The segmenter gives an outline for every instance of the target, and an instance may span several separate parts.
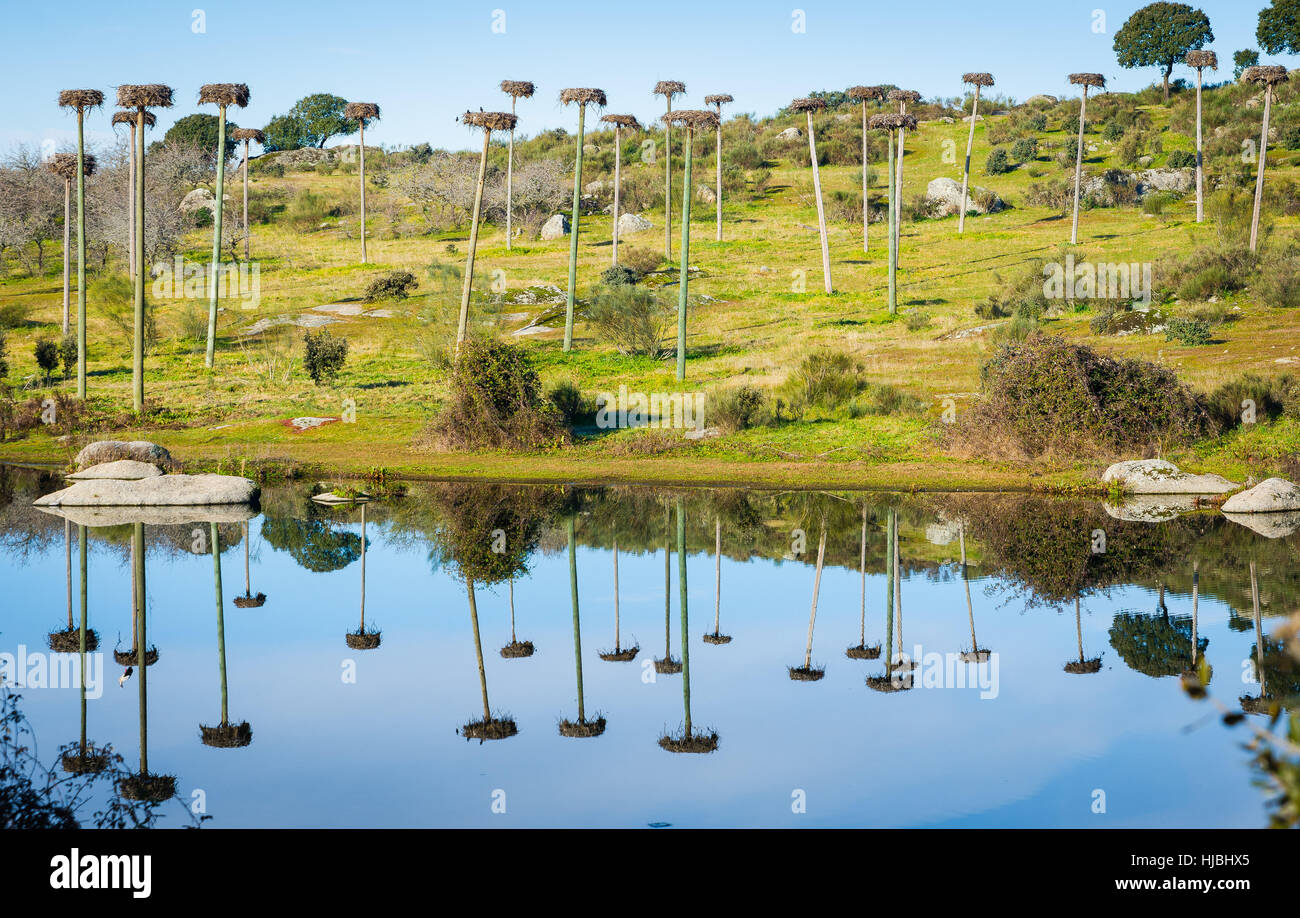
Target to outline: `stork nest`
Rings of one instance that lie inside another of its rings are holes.
[[[230,131],[230,136],[237,141],[254,141],[261,143],[265,143],[265,134],[261,129],[253,128],[235,128]]]
[[[470,722],[460,728],[459,733],[468,740],[475,739],[480,741],[505,739],[516,735],[518,731],[515,721],[509,718],[487,718]]]
[[[607,97],[603,90],[596,88],[568,88],[561,91],[559,101],[566,105],[576,103],[582,105],[590,104],[599,107],[604,107],[607,103]]]
[[[883,101],[886,96],[886,90],[880,86],[864,86],[860,85],[851,87],[848,89],[846,94],[851,98],[861,101],[875,100],[876,101]]]
[[[866,676],[865,684],[869,688],[880,693],[891,693],[912,690],[912,679],[910,675],[905,676],[891,675]]]
[[[239,83],[214,83],[201,86],[199,92],[198,100],[200,104],[233,105],[246,108],[251,98],[249,87],[245,84]]]
[[[889,113],[883,113],[870,116],[868,126],[873,129],[898,130],[916,130],[918,122],[915,116],[909,114]]]
[[[1100,88],[1105,88],[1106,84],[1106,79],[1104,75],[1097,73],[1088,73],[1073,73],[1068,76],[1068,80],[1071,84],[1095,87]]]
[[[489,132],[513,130],[517,123],[517,116],[510,113],[502,112],[466,111],[461,117],[462,122],[467,126],[481,128]]]
[[[629,662],[635,659],[639,652],[639,646],[635,646],[630,648],[622,648],[610,651],[601,651],[598,655],[601,660],[608,662]]]
[[[918,102],[922,99],[920,93],[912,90],[896,89],[888,91],[886,98],[890,101],[908,104]]]
[[[670,657],[654,660],[654,669],[657,674],[680,674],[682,671],[682,665],[680,661],[675,660]]]
[[[74,179],[77,171],[77,155],[73,153],[56,153],[46,163],[47,171],[67,181]],[[97,167],[97,162],[94,155],[89,153],[83,153],[83,171],[85,176],[93,175]]]
[[[577,721],[561,720],[558,726],[558,731],[561,736],[573,738],[588,738],[600,736],[606,729],[606,720],[602,715],[593,720],[581,720]]]
[[[138,654],[136,648],[127,651],[115,650],[113,656],[116,664],[124,667],[137,665],[138,661]],[[145,666],[152,666],[158,661],[159,653],[156,647],[149,647],[145,653]]]
[[[366,650],[375,649],[380,646],[382,631],[373,631],[367,632],[362,630],[354,633],[350,632],[345,635],[346,646],[355,650]]]
[[[121,778],[117,783],[117,789],[121,796],[130,800],[154,803],[161,803],[176,795],[176,777],[168,775],[138,774]]]
[[[665,95],[670,98],[675,95],[687,93],[686,87],[683,82],[670,80],[662,80],[657,82],[653,90],[653,94]]]
[[[788,110],[795,112],[815,112],[825,110],[826,104],[824,99],[808,97],[794,99],[789,105]]]
[[[345,105],[344,112],[344,118],[364,122],[380,119],[380,108],[376,103],[362,102],[350,102]]]
[[[729,644],[732,640],[732,636],[716,632],[711,633],[706,633],[702,636],[702,640],[706,643],[719,646]]]
[[[959,658],[962,662],[979,664],[988,662],[992,653],[987,649],[977,648],[971,651],[963,651],[959,654]]]
[[[1208,67],[1212,69],[1217,69],[1218,62],[1216,52],[1208,50],[1191,50],[1186,53],[1185,58],[1186,65],[1195,68],[1203,68]]]
[[[500,84],[500,88],[502,92],[515,98],[531,98],[535,92],[535,85],[530,81],[503,80]]]
[[[613,124],[621,128],[628,128],[634,130],[642,130],[642,126],[635,116],[630,114],[606,114],[601,119],[602,122]]]
[[[881,648],[879,644],[873,645],[858,644],[850,647],[846,649],[845,654],[849,659],[862,660],[874,660],[879,658],[881,653]]]
[[[51,632],[47,636],[47,642],[50,650],[56,653],[80,653],[80,630],[75,628]],[[97,650],[99,643],[98,634],[92,629],[86,629],[86,648],[88,652]]]
[[[798,667],[788,667],[788,672],[789,678],[793,681],[810,682],[820,681],[825,676],[825,669],[808,666],[802,666]]]
[[[976,85],[982,87],[992,87],[995,83],[994,78],[990,73],[984,72],[969,72],[962,75],[962,82],[966,84]]]
[[[210,726],[200,725],[201,740],[204,745],[216,748],[239,748],[248,746],[251,742],[252,734],[250,725],[246,721],[238,724],[223,723],[216,726]]]
[[[1246,68],[1241,75],[1241,81],[1263,85],[1272,86],[1286,82],[1290,76],[1287,68],[1279,65],[1257,65]]]
[[[1065,664],[1063,668],[1066,673],[1077,674],[1093,674],[1101,671],[1101,657],[1079,661],[1072,661]]]
[[[78,90],[64,90],[59,93],[58,102],[59,106],[79,109],[94,108],[104,104],[104,95],[101,91],[93,89],[80,89]]]
[[[116,98],[118,106],[124,108],[162,108],[171,107],[173,103],[173,89],[163,84],[126,84],[118,87]]]
[[[716,752],[719,738],[717,732],[711,732],[707,734],[687,734],[683,733],[679,735],[664,735],[658,741],[659,746],[668,752],[680,754],[704,754]]]
[[[119,124],[136,125],[137,121],[137,112],[133,111],[116,111],[111,118],[111,124],[115,125]],[[145,112],[144,124],[148,127],[153,127],[156,123],[156,116],[149,112]]]
[[[690,130],[712,129],[719,126],[720,122],[718,114],[711,111],[682,109],[667,113],[659,119],[666,124],[684,126]]]
[[[259,593],[249,596],[238,596],[232,601],[237,608],[245,609],[262,607],[268,599],[264,593]]]
[[[503,658],[510,659],[517,659],[531,657],[535,652],[534,644],[530,641],[513,641],[500,648],[500,654]]]
[[[109,766],[110,757],[108,753],[88,743],[84,753],[79,745],[73,744],[72,751],[63,753],[61,757],[61,764],[64,771],[70,774],[84,775],[101,773]]]
[[[719,105],[734,103],[734,98],[731,94],[723,94],[717,94],[707,95],[704,100],[705,104],[710,105]]]

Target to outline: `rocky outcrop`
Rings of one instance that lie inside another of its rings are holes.
[[[162,472],[156,464],[129,459],[123,459],[91,466],[66,476],[68,480],[76,481],[89,480],[136,480],[161,476]]]
[[[1102,475],[1102,483],[1115,485],[1132,494],[1224,494],[1239,486],[1218,475],[1195,475],[1183,472],[1170,462],[1158,459],[1146,459],[1125,461],[1113,464]]]
[[[960,212],[962,199],[961,184],[952,178],[938,177],[929,182],[927,186],[927,198],[930,203],[932,216],[939,217],[956,215]],[[998,212],[1005,208],[1005,202],[995,193],[981,187],[971,186],[968,190],[966,204],[967,211],[982,214]]]
[[[152,464],[165,469],[174,467],[175,463],[167,449],[148,441],[125,441],[105,440],[89,444],[80,451],[74,461],[77,468],[83,470],[95,465],[125,459]]]
[[[1281,478],[1269,478],[1254,487],[1234,495],[1223,504],[1222,509],[1225,514],[1240,513],[1276,513],[1300,511],[1300,486]]]
[[[624,213],[620,215],[618,222],[618,229],[620,236],[646,231],[653,227],[653,223],[649,220],[635,213]]]
[[[570,231],[570,220],[565,214],[555,214],[546,221],[542,227],[539,235],[540,239],[548,241],[562,238],[568,235]]]

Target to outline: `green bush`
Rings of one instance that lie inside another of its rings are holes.
[[[59,353],[64,378],[70,378],[76,369],[78,360],[78,340],[75,333],[71,332],[63,337],[59,345]]]
[[[0,330],[0,383],[8,376],[9,368],[6,360],[7,352],[7,345],[4,333]]]
[[[711,393],[707,402],[706,415],[709,423],[728,433],[736,432],[763,424],[767,419],[769,410],[768,397],[762,390],[752,385],[744,384]]]
[[[1002,147],[996,147],[990,153],[987,159],[985,171],[989,175],[1000,175],[1011,171],[1011,166],[1006,149]]]
[[[547,391],[546,399],[556,410],[566,426],[572,427],[580,423],[591,421],[596,412],[595,398],[585,396],[574,381],[568,380],[556,383]]]
[[[1011,149],[1011,157],[1016,161],[1020,163],[1025,163],[1034,160],[1038,154],[1038,144],[1036,139],[1032,137],[1022,137],[1014,143]]]
[[[675,310],[659,291],[635,285],[617,285],[598,287],[586,310],[587,320],[599,336],[625,355],[642,355],[660,358],[674,352],[676,346],[668,344],[666,340],[676,319]]]
[[[412,272],[404,270],[394,270],[372,280],[368,285],[365,292],[365,301],[370,302],[392,299],[404,299],[409,296],[411,289],[418,286],[418,281]]]
[[[641,279],[641,275],[632,268],[625,264],[617,264],[607,268],[601,273],[600,282],[607,286],[618,286],[635,285]]]
[[[1194,152],[1183,150],[1176,150],[1169,154],[1167,164],[1169,168],[1194,168],[1196,164],[1196,156]]]
[[[1102,136],[1105,141],[1113,143],[1119,140],[1124,136],[1125,131],[1125,127],[1114,121],[1105,123],[1102,132]]]
[[[1205,397],[1204,404],[1210,419],[1220,432],[1227,432],[1243,423],[1243,416],[1247,408],[1247,400],[1253,404],[1256,422],[1274,419],[1300,404],[1300,379],[1288,374],[1269,379],[1250,372],[1237,378],[1223,383]]]
[[[346,362],[348,350],[348,339],[340,337],[336,338],[326,328],[315,333],[307,331],[304,336],[304,367],[315,384],[320,385],[324,382],[333,383]]]
[[[1031,130],[1037,132],[1047,132],[1047,115],[1041,112],[1030,115],[1025,121],[1026,126]]]
[[[828,350],[820,350],[805,356],[779,389],[783,400],[800,418],[813,409],[821,409],[832,412],[847,404],[866,387],[863,367],[857,359],[848,353]]]
[[[1209,323],[1203,319],[1174,316],[1168,319],[1165,332],[1167,341],[1177,341],[1185,346],[1203,346],[1211,343],[1211,332]]]
[[[34,348],[34,354],[37,365],[47,380],[51,377],[59,362],[58,344],[48,339],[41,339],[36,342]]]
[[[921,413],[927,404],[921,399],[891,384],[883,384],[869,383],[864,390],[850,402],[849,413],[851,417],[913,415]]]

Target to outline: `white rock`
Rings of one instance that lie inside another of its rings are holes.
[[[1300,531],[1300,512],[1292,511],[1269,513],[1224,513],[1225,517],[1235,523],[1250,529],[1267,538],[1286,538]]]
[[[653,227],[653,223],[649,220],[635,213],[624,213],[619,216],[618,227],[620,236],[631,234],[648,230]]]
[[[1222,509],[1224,513],[1271,513],[1293,511],[1300,511],[1300,487],[1282,478],[1269,478],[1252,488],[1234,495],[1223,504]]]
[[[172,457],[166,449],[149,441],[127,441],[105,440],[89,444],[80,451],[74,461],[78,469],[84,469],[94,465],[124,459],[129,459],[164,466],[172,465]]]
[[[699,183],[696,187],[696,191],[697,195],[702,202],[706,204],[714,204],[716,201],[716,195],[712,187],[703,183]]]
[[[36,506],[69,507],[125,507],[194,506],[254,503],[261,491],[254,482],[246,478],[213,474],[188,475],[176,474],[130,481],[112,480],[79,481],[67,488],[41,497],[34,502]]]
[[[929,182],[927,186],[927,197],[932,205],[932,212],[937,216],[949,216],[957,214],[961,207],[961,184],[950,177],[938,177]],[[990,205],[982,206],[977,200],[990,193],[985,189],[978,187],[969,187],[966,204],[967,210],[983,214],[1002,210],[1006,206],[1001,198],[994,194]]]
[[[151,463],[128,459],[97,464],[66,476],[68,480],[76,481],[105,479],[112,480],[136,480],[157,477],[163,474],[157,466]]]
[[[783,130],[776,135],[776,139],[781,140],[793,140],[801,138],[803,134],[799,128],[793,126]]]
[[[570,223],[568,217],[563,214],[555,214],[545,222],[540,232],[540,240],[553,240],[562,238],[570,233]]]
[[[1058,104],[1059,100],[1056,96],[1045,94],[1040,94],[1029,97],[1024,103],[1026,106],[1033,105],[1041,105],[1048,106]]]
[[[1103,483],[1114,484],[1133,494],[1223,494],[1239,486],[1218,475],[1194,475],[1183,472],[1170,462],[1158,459],[1122,461],[1112,465],[1104,472],[1101,479]]]

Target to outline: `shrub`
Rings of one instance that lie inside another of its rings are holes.
[[[561,417],[554,404],[542,396],[540,380],[528,352],[519,346],[500,341],[470,339],[464,343],[452,371],[449,401],[424,435],[423,443],[442,449],[479,448],[535,448],[562,442],[566,436]]]
[[[1196,156],[1194,152],[1183,150],[1176,150],[1169,154],[1167,161],[1168,168],[1193,168],[1196,164]]]
[[[1038,154],[1038,144],[1036,139],[1032,137],[1023,137],[1016,141],[1011,148],[1011,155],[1017,162],[1024,163],[1034,160]]]
[[[834,410],[847,403],[866,387],[862,366],[851,354],[823,349],[805,356],[779,389],[783,399],[799,417],[814,408]]]
[[[63,337],[59,345],[59,355],[61,362],[64,379],[70,378],[77,367],[78,355],[78,340],[76,334],[71,332]]]
[[[715,426],[728,433],[735,432],[761,425],[767,419],[768,407],[768,397],[762,390],[752,385],[743,384],[714,392],[709,397],[706,409],[708,420]]]
[[[38,366],[47,380],[51,377],[59,362],[58,344],[45,338],[36,342],[34,348],[34,355]]]
[[[1226,432],[1243,423],[1243,416],[1249,407],[1247,402],[1252,403],[1256,420],[1274,419],[1282,415],[1290,405],[1294,405],[1300,394],[1300,380],[1288,373],[1271,380],[1252,373],[1248,373],[1223,383],[1206,396],[1204,400],[1205,407],[1211,421],[1220,432]]]
[[[1251,292],[1264,305],[1276,308],[1300,308],[1300,258],[1295,254],[1287,252],[1270,252],[1261,263],[1256,277],[1251,284]]]
[[[981,368],[981,397],[953,428],[953,438],[983,455],[1006,454],[1031,457],[1047,454],[1115,453],[1187,441],[1202,434],[1208,427],[1208,417],[1194,394],[1166,367],[1146,361],[1106,357],[1088,346],[1036,332],[1024,341],[1003,345]]]
[[[372,280],[367,286],[364,299],[368,302],[390,299],[404,299],[408,297],[411,289],[418,286],[418,281],[412,272],[404,270],[394,270]]]
[[[907,313],[905,320],[905,325],[908,330],[914,332],[918,332],[929,328],[931,324],[931,315],[928,311],[918,310]]]
[[[326,328],[314,333],[308,330],[304,336],[304,367],[315,384],[319,386],[323,382],[334,382],[345,363],[348,351],[348,340],[342,337],[336,338]]]
[[[724,163],[733,165],[743,170],[757,169],[763,165],[764,159],[758,147],[752,142],[746,141],[724,147]]]
[[[663,263],[663,256],[658,251],[649,249],[626,247],[620,254],[620,264],[635,272],[642,277],[656,270]]]
[[[675,319],[675,312],[658,291],[639,286],[619,285],[601,287],[596,292],[586,310],[587,319],[598,335],[611,344],[623,355],[643,355],[660,358],[673,352],[673,347],[665,343]]]
[[[304,232],[317,229],[327,216],[328,207],[323,197],[304,188],[291,201],[286,211],[286,220],[292,228],[300,232]]]
[[[1125,130],[1124,126],[1116,122],[1111,121],[1105,124],[1102,131],[1102,136],[1105,141],[1114,143],[1119,140],[1124,136]]]
[[[1006,149],[1002,147],[996,147],[990,153],[986,162],[986,174],[991,175],[999,175],[1007,173],[1012,169]]]
[[[583,394],[577,384],[570,380],[555,383],[547,392],[546,398],[568,427],[572,427],[581,422],[591,420],[596,411],[595,400]]]
[[[605,269],[601,274],[601,283],[607,286],[618,286],[635,285],[641,279],[641,275],[633,269],[625,264],[617,264]]]
[[[864,390],[852,400],[849,406],[849,416],[856,418],[864,416],[889,416],[921,413],[925,407],[925,401],[893,385],[869,383]]]
[[[1162,191],[1148,194],[1143,200],[1142,207],[1142,213],[1157,216],[1164,215],[1168,209],[1180,201],[1180,196],[1172,192]]]
[[[1201,346],[1211,343],[1209,323],[1204,319],[1173,316],[1168,319],[1166,326],[1166,341],[1177,341],[1185,346]]]
[[[1040,206],[1050,208],[1063,214],[1069,211],[1073,201],[1073,185],[1060,179],[1051,179],[1045,182],[1030,183],[1025,193],[1025,202],[1031,206]]]
[[[8,376],[9,368],[6,360],[7,352],[7,345],[5,335],[0,330],[0,383]],[[1,386],[0,391],[4,391]]]
[[[1047,132],[1047,114],[1039,112],[1031,115],[1026,118],[1025,123],[1026,127],[1031,130],[1037,132]]]

